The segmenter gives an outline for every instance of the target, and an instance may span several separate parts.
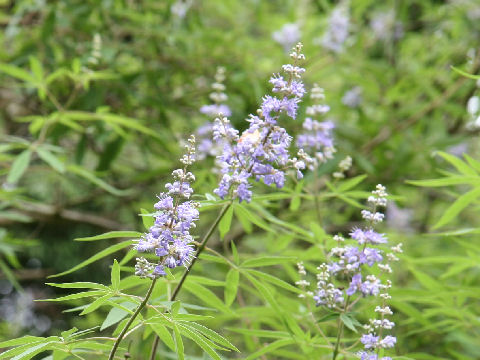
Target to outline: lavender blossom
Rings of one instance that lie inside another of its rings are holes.
[[[286,76],[276,74],[271,77],[270,82],[273,86],[272,92],[277,96],[266,95],[263,99],[262,105],[257,115],[251,115],[247,120],[251,125],[241,134],[231,126],[227,117],[219,116],[215,121],[213,129],[214,140],[224,142],[223,153],[218,157],[221,167],[222,176],[218,188],[213,191],[223,199],[229,196],[237,198],[241,201],[250,201],[252,196],[251,186],[248,181],[252,178],[268,185],[274,184],[279,188],[283,187],[285,182],[285,170],[290,169],[295,169],[298,177],[302,176],[301,172],[305,167],[305,160],[306,154],[299,152],[299,159],[290,157],[289,150],[292,139],[285,129],[279,126],[277,122],[281,114],[292,119],[296,119],[298,104],[305,92],[301,77],[305,70],[296,64],[305,58],[301,51],[302,46],[299,42],[295,47],[290,55],[293,60],[293,64],[284,65],[283,70]]]
[[[137,243],[136,248],[138,252],[152,252],[159,258],[155,264],[150,263],[144,258],[138,258],[135,268],[135,274],[141,277],[157,278],[166,274],[165,267],[172,269],[189,263],[193,253],[193,238],[190,234],[190,230],[195,227],[195,222],[199,219],[198,203],[188,200],[194,192],[190,185],[195,179],[194,175],[186,170],[195,160],[195,137],[191,136],[186,146],[186,154],[181,158],[184,168],[173,171],[174,182],[165,184],[166,191],[158,196],[158,201],[154,206],[157,211],[154,216],[155,220],[154,224]]]
[[[403,37],[404,34],[403,25],[400,21],[396,21],[395,14],[393,10],[389,10],[389,11],[377,13],[370,21],[370,26],[376,38],[380,40],[387,41],[392,39],[397,40]]]
[[[363,100],[362,95],[362,88],[358,86],[355,86],[346,92],[342,98],[342,103],[347,106],[351,108],[355,108],[359,107]]]
[[[310,97],[314,103],[306,109],[307,116],[303,124],[304,132],[298,135],[296,143],[297,147],[303,150],[309,157],[308,167],[312,170],[318,167],[320,163],[324,163],[328,159],[332,158],[335,151],[332,131],[335,126],[333,122],[329,120],[321,122],[313,119],[312,117],[323,116],[330,111],[330,106],[323,104],[323,100],[325,99],[324,90],[314,83]]]
[[[274,32],[272,35],[273,40],[280,44],[284,49],[286,53],[300,40],[301,36],[299,25],[294,23],[287,23],[279,30]]]
[[[348,39],[350,22],[347,5],[343,4],[339,4],[332,12],[328,21],[328,28],[326,32],[320,42],[323,47],[335,53],[339,53],[343,51],[345,42]]]
[[[383,276],[377,276],[369,273],[368,269],[375,266],[379,269],[381,274],[389,274],[393,271],[389,263],[400,260],[395,254],[402,252],[401,244],[390,248],[390,252],[385,252],[375,247],[379,245],[385,246],[387,242],[386,236],[374,230],[374,226],[383,220],[383,214],[378,210],[387,206],[387,194],[383,185],[378,185],[368,198],[370,208],[362,211],[362,216],[367,222],[366,226],[353,228],[349,236],[357,245],[345,245],[345,239],[337,234],[333,239],[338,243],[337,247],[332,248],[328,255],[329,263],[324,263],[319,266],[317,289],[312,296],[317,306],[323,306],[341,312],[351,311],[349,304],[355,303],[355,300],[351,301],[353,296],[368,297],[377,297],[381,299],[381,305],[376,306],[375,311],[379,316],[374,319],[370,319],[370,323],[364,326],[366,333],[362,335],[360,341],[364,346],[364,350],[358,353],[359,359],[374,360],[387,360],[391,358],[378,356],[379,349],[391,348],[396,344],[396,337],[389,335],[384,335],[384,330],[390,330],[396,325],[385,317],[393,313],[386,303],[390,296],[387,291],[391,286],[391,280],[382,280]]]
[[[211,104],[205,105],[200,108],[200,112],[211,118],[212,119],[197,129],[196,136],[198,140],[197,159],[201,160],[209,156],[217,156],[221,154],[223,147],[222,141],[214,142],[212,138],[213,134],[213,124],[211,120],[219,116],[231,116],[231,109],[224,103],[228,98],[225,92],[225,87],[224,83],[225,79],[225,68],[221,67],[218,67],[215,76],[215,81],[211,86],[213,91],[209,96],[213,103]]]

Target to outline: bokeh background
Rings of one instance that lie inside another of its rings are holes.
[[[304,46],[307,87],[317,83],[324,88],[335,130],[336,158],[320,169],[320,175],[330,172],[348,154],[354,161],[348,176],[368,175],[358,189],[367,191],[379,182],[385,185],[396,201],[388,208],[387,230],[395,242],[403,241],[406,254],[396,274],[399,354],[418,353],[411,358],[479,359],[479,250],[475,232],[445,236],[432,234],[432,227],[458,195],[476,183],[445,189],[414,186],[406,181],[438,178],[456,169],[437,152],[442,151],[460,159],[463,152],[478,159],[479,109],[471,98],[478,95],[477,82],[456,72],[452,66],[473,75],[479,71],[480,2],[473,0],[354,0],[341,2],[325,0],[160,0],[0,0],[0,217],[0,339],[27,334],[49,335],[74,326],[89,328],[99,323],[102,312],[83,317],[67,312],[61,304],[32,301],[64,294],[44,285],[47,276],[69,269],[106,247],[104,242],[79,243],[72,240],[114,230],[142,230],[140,208],[149,209],[176,167],[184,140],[210,119],[198,110],[210,101],[208,97],[217,67],[224,67],[232,123],[241,130],[246,127],[245,117],[255,112],[263,95],[269,92],[268,78],[288,61],[288,48],[301,39]],[[338,201],[325,206],[323,227],[330,233],[346,229],[358,219],[357,211]],[[66,276],[61,281],[109,281],[111,256]],[[277,251],[274,236],[263,236],[257,227],[248,235],[238,229],[232,233],[252,252]],[[211,193],[218,176],[211,171],[213,159],[207,159],[195,166],[197,194]],[[478,208],[473,201],[446,224],[449,229],[477,228]],[[293,217],[297,225],[307,227],[312,220],[306,204]],[[300,121],[285,124],[292,135],[302,130]],[[289,203],[287,199],[274,210],[278,216]],[[238,344],[240,335],[231,334],[233,343]]]

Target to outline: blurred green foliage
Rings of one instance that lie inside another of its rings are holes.
[[[479,72],[480,5],[476,1],[394,0],[350,0],[350,31],[343,53],[331,53],[319,44],[337,2],[325,0],[227,1],[216,0],[186,1],[184,17],[174,11],[175,1],[86,0],[82,1],[0,0],[0,165],[0,259],[3,305],[15,292],[6,281],[31,292],[36,299],[68,295],[68,289],[43,287],[46,276],[70,269],[103,250],[106,256],[61,278],[61,282],[90,281],[108,285],[114,256],[118,259],[123,276],[132,272],[133,251],[128,251],[127,244],[109,239],[80,242],[71,241],[110,231],[143,230],[140,208],[151,212],[154,199],[177,166],[182,142],[208,119],[197,110],[209,101],[210,84],[218,66],[225,66],[232,124],[244,130],[248,113],[255,113],[262,96],[269,92],[268,78],[287,60],[283,48],[271,38],[286,22],[299,24],[307,60],[305,83],[323,86],[336,124],[337,157],[297,184],[292,182],[280,192],[258,184],[254,203],[233,206],[232,221],[221,225],[222,241],[213,242],[186,283],[180,311],[164,300],[174,278],[170,278],[155,289],[154,299],[181,325],[147,325],[142,339],[153,339],[153,333],[162,334],[164,358],[173,358],[180,331],[195,342],[185,321],[214,314],[202,323],[227,337],[242,353],[223,353],[225,358],[310,359],[328,355],[302,301],[297,298],[295,261],[303,260],[311,274],[324,259],[324,248],[333,242],[328,234],[345,233],[360,220],[358,207],[374,184],[383,183],[396,203],[385,229],[393,243],[404,242],[405,252],[395,274],[392,306],[396,314],[397,359],[480,359],[478,244],[479,155],[478,131],[468,127],[467,101],[477,90],[476,81],[452,70],[452,66],[473,75]],[[118,324],[135,305],[130,297],[118,298],[111,311],[98,302],[90,308],[79,298],[68,304],[88,314],[79,318],[76,311],[60,314],[67,307],[53,302],[35,306],[36,313],[48,316],[52,325],[46,328],[30,323],[14,330],[6,320],[0,326],[2,340],[22,335],[56,335],[75,326],[81,329]],[[218,205],[206,196],[217,185],[211,158],[195,165],[197,199],[204,205],[197,235],[205,233]],[[385,30],[385,38],[372,30],[372,20],[391,12],[404,31],[397,37]],[[347,180],[331,183],[328,176],[346,154],[354,159]],[[143,295],[148,283],[125,276],[117,287]],[[362,100],[358,107],[347,107],[341,99],[352,87],[360,87]],[[38,352],[52,346],[66,346],[77,337],[74,332],[38,345]],[[135,353],[148,353],[151,341],[135,339]],[[189,359],[199,359],[205,348],[185,346]],[[106,302],[114,290],[104,287],[93,294]],[[302,113],[298,122],[285,124],[291,135],[300,132]],[[335,321],[322,323],[329,338],[334,336]],[[366,321],[372,310],[365,306],[357,318]],[[354,341],[357,334],[349,330],[345,341]],[[324,316],[324,309],[313,309],[318,320]],[[92,347],[96,352],[109,348],[104,344]],[[216,345],[229,348],[219,337]],[[471,154],[461,160],[457,153]]]

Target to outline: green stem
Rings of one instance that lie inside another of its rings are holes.
[[[215,220],[207,232],[204,236],[190,264],[177,285],[169,300],[174,301],[179,293],[186,279],[195,263],[204,249],[215,230],[225,214],[230,207],[234,201],[230,201],[224,206]],[[159,337],[157,334],[152,345],[151,353],[149,359],[154,360],[159,342]]]
[[[155,285],[157,278],[153,279],[145,297],[125,326],[117,338],[113,346],[109,356],[108,360],[113,360],[116,352],[123,338],[131,325],[136,318],[147,303],[151,295]]]
[[[334,351],[333,355],[332,360],[336,360],[339,351],[339,347],[344,325],[340,318],[339,319],[338,332],[336,342]],[[346,301],[345,306],[343,313],[345,313],[348,307],[350,299],[350,297],[348,296]]]

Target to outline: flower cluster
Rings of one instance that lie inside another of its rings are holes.
[[[322,116],[329,112],[330,107],[322,102],[325,100],[324,90],[314,83],[310,97],[314,103],[306,109],[307,116],[303,124],[304,132],[299,135],[296,142],[298,148],[302,149],[312,158],[308,165],[312,169],[316,168],[319,164],[324,162],[328,159],[332,158],[335,151],[332,132],[335,126],[333,122],[328,120],[321,122],[313,119],[313,117]]]
[[[346,244],[345,239],[339,235],[334,236],[337,246],[331,249],[328,255],[331,260],[327,263],[321,264],[318,268],[316,291],[311,295],[318,306],[323,306],[341,312],[351,311],[351,308],[356,301],[350,301],[355,294],[362,297],[373,296],[382,298],[381,305],[376,307],[375,311],[379,316],[375,319],[371,319],[369,324],[364,327],[366,332],[360,339],[365,349],[357,354],[363,360],[390,360],[390,357],[383,357],[379,358],[378,353],[381,349],[393,347],[396,342],[396,338],[390,335],[384,336],[384,330],[390,330],[394,327],[394,323],[385,317],[393,313],[386,303],[390,296],[387,291],[391,286],[390,280],[381,281],[381,276],[370,274],[369,268],[377,267],[382,275],[392,273],[391,263],[399,260],[395,254],[402,252],[400,244],[391,248],[389,252],[382,251],[377,246],[387,244],[387,239],[385,235],[375,231],[374,225],[382,221],[384,217],[378,208],[387,206],[387,194],[383,185],[378,185],[367,200],[371,208],[362,211],[362,217],[367,221],[367,226],[353,228],[350,234],[351,239],[355,241],[355,245]],[[308,284],[303,280],[304,268],[302,264],[301,271],[302,280],[298,283],[304,290]],[[348,286],[342,286],[346,279]]]
[[[279,126],[277,121],[282,114],[294,120],[297,114],[298,104],[305,93],[305,89],[300,76],[306,71],[298,66],[298,62],[304,60],[305,56],[301,52],[302,47],[300,43],[295,46],[290,55],[293,60],[293,64],[283,65],[283,71],[287,76],[276,74],[271,77],[270,82],[273,86],[272,92],[277,96],[266,95],[256,115],[251,115],[247,121],[251,124],[240,136],[238,131],[231,126],[226,116],[219,116],[214,123],[213,135],[215,142],[223,141],[224,147],[222,153],[219,157],[222,175],[218,188],[213,191],[222,198],[229,196],[237,198],[241,201],[250,201],[252,196],[249,182],[250,178],[263,182],[268,185],[274,184],[279,188],[283,187],[285,180],[285,170],[290,169],[295,169],[298,177],[302,176],[300,170],[304,169],[307,156],[304,152],[299,152],[298,158],[290,158],[289,149],[292,139],[285,129]]]
[[[288,53],[289,50],[300,40],[301,36],[299,25],[294,23],[287,23],[279,30],[274,32],[272,35],[273,40],[283,46],[284,50]]]
[[[225,68],[221,67],[218,67],[215,76],[215,81],[211,86],[213,90],[209,97],[213,102],[212,104],[201,106],[200,112],[208,116],[213,120],[215,117],[222,116],[231,116],[231,109],[224,102],[229,98],[225,92],[226,88],[224,84],[225,78]],[[198,129],[196,134],[198,139],[197,159],[201,160],[208,156],[217,156],[221,153],[223,146],[221,143],[213,143],[212,138],[213,125],[212,121],[208,121]]]
[[[348,38],[349,34],[350,20],[346,4],[342,3],[332,11],[330,16],[328,24],[328,28],[326,32],[320,42],[323,47],[335,53],[339,53],[343,51],[344,44]]]
[[[190,234],[190,229],[195,228],[195,222],[199,219],[198,203],[190,200],[193,190],[190,185],[195,179],[194,175],[186,170],[195,160],[195,137],[191,136],[186,145],[186,152],[180,161],[184,164],[183,169],[178,169],[173,171],[174,182],[165,184],[166,191],[157,196],[159,200],[154,206],[157,211],[154,216],[155,220],[154,224],[144,236],[137,242],[136,249],[140,252],[152,252],[159,258],[155,264],[150,263],[144,258],[139,258],[135,267],[135,274],[141,277],[147,277],[154,278],[166,275],[165,267],[172,268],[188,264],[193,254],[193,238]]]

